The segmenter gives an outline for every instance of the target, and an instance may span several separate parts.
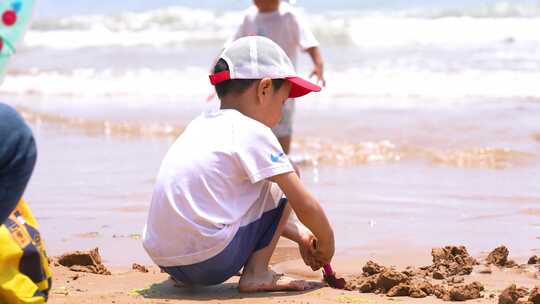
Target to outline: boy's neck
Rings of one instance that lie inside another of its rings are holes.
[[[245,115],[249,111],[248,107],[245,107],[246,103],[243,99],[243,96],[235,96],[235,98],[231,98],[231,96],[225,96],[225,97],[221,99],[221,103],[220,108],[222,110],[235,110],[240,112]]]
[[[265,3],[259,4],[256,5],[258,9],[259,13],[271,13],[279,10],[280,2],[279,0],[274,2],[269,1]]]
[[[237,96],[225,96],[221,101],[220,110],[235,110],[241,113],[245,116],[249,117],[255,120],[260,121],[260,119],[257,114],[260,112],[254,105],[254,103],[248,98],[256,98],[253,96],[249,96],[245,93]]]

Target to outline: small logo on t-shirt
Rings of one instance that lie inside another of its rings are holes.
[[[271,153],[271,161],[274,162],[280,162],[281,158],[285,155],[284,154],[283,152],[279,153],[281,154],[275,155]]]

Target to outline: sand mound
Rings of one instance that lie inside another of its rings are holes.
[[[422,286],[420,285],[408,284],[402,283],[394,287],[388,291],[387,296],[391,297],[408,296],[414,298],[424,298],[433,293],[433,288],[430,283],[425,282],[428,283]]]
[[[149,271],[145,266],[135,263],[133,263],[132,266],[132,270],[133,270],[144,273],[148,273]]]
[[[539,257],[535,255],[531,257],[530,257],[528,261],[528,264],[540,264],[540,257]]]
[[[386,270],[382,272],[378,275],[377,282],[377,289],[378,289],[382,292],[387,293],[390,289],[399,284],[404,283],[408,283],[410,279],[403,274],[392,269],[389,270]]]
[[[529,296],[528,301],[534,304],[540,304],[540,286],[536,286],[531,292]]]
[[[94,248],[94,249],[87,252],[77,251],[65,254],[59,257],[56,262],[61,265],[67,267],[72,271],[81,272],[86,272],[105,275],[109,275],[111,274],[103,264],[102,265],[100,254],[99,256],[98,248]]]
[[[507,247],[503,246],[501,246],[496,248],[490,253],[486,259],[486,264],[489,265],[493,264],[494,265],[502,267],[512,267],[517,266],[517,263],[512,260],[508,260],[509,251]]]
[[[433,290],[431,283],[421,277],[416,277],[413,275],[411,270],[408,270],[401,272],[391,268],[386,268],[370,261],[363,268],[364,272],[363,277],[359,277],[348,279],[346,289],[349,290],[358,290],[363,293],[367,293],[386,294],[390,297],[408,296],[416,298],[421,298],[432,294]]]
[[[479,264],[475,259],[471,257],[464,246],[447,246],[442,248],[436,248],[432,249],[433,264],[422,268],[420,268],[430,274],[434,279],[441,280],[449,278],[458,275],[468,275],[473,271],[473,266]]]
[[[499,266],[505,266],[506,264],[509,253],[509,251],[505,246],[502,246],[495,248],[492,252],[491,251],[486,259],[486,263],[489,264],[493,264]]]
[[[364,267],[362,268],[364,275],[369,276],[380,273],[381,272],[386,268],[372,261],[368,261]]]
[[[464,301],[473,299],[482,298],[481,293],[484,289],[483,285],[479,282],[474,282],[469,284],[463,285],[459,285],[450,287],[443,285],[438,285],[434,287],[434,294],[436,297],[445,301]]]
[[[347,279],[346,290],[357,290],[363,293],[368,293],[385,294],[389,297],[397,297],[406,296],[416,298],[422,298],[430,295],[434,295],[439,298],[448,301],[463,301],[482,297],[481,293],[484,289],[483,284],[476,282],[469,284],[463,284],[464,278],[460,275],[467,275],[471,273],[474,265],[478,264],[476,260],[470,256],[464,246],[447,246],[442,248],[436,248],[432,249],[433,263],[434,264],[417,269],[409,267],[402,271],[382,266],[372,261],[368,261],[362,269],[363,271],[362,276]],[[444,283],[440,285],[433,285],[431,279],[445,279]]]
[[[371,292],[378,293],[386,293],[391,289],[396,286],[403,283],[410,283],[410,279],[408,275],[397,271],[391,268],[387,268],[369,260],[362,269],[363,271],[363,277],[357,277],[348,280],[346,287],[349,290],[355,290],[357,289],[365,293]]]
[[[499,297],[498,303],[501,304],[516,304],[520,298],[527,296],[528,292],[529,291],[525,288],[521,287],[522,288],[517,288],[515,284],[512,284],[504,290],[502,292]]]

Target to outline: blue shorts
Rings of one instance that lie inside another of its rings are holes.
[[[277,208],[265,212],[260,219],[240,228],[228,246],[221,252],[215,256],[205,261],[190,265],[166,267],[160,267],[177,281],[181,282],[187,285],[214,285],[222,283],[239,272],[241,268],[245,265],[253,253],[268,246],[273,238],[287,202],[287,198],[282,198]]]

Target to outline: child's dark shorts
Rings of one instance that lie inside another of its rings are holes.
[[[15,208],[22,196],[33,171],[37,156],[37,150],[33,135],[31,130],[22,117],[12,108],[6,104],[0,103],[0,225],[4,222]]]
[[[205,261],[190,265],[166,267],[160,267],[177,281],[181,282],[187,285],[215,285],[223,282],[238,273],[253,253],[268,246],[273,238],[287,202],[287,198],[282,198],[277,208],[268,211],[263,214],[261,218],[245,226],[241,227],[227,247],[221,252],[215,256]]]

